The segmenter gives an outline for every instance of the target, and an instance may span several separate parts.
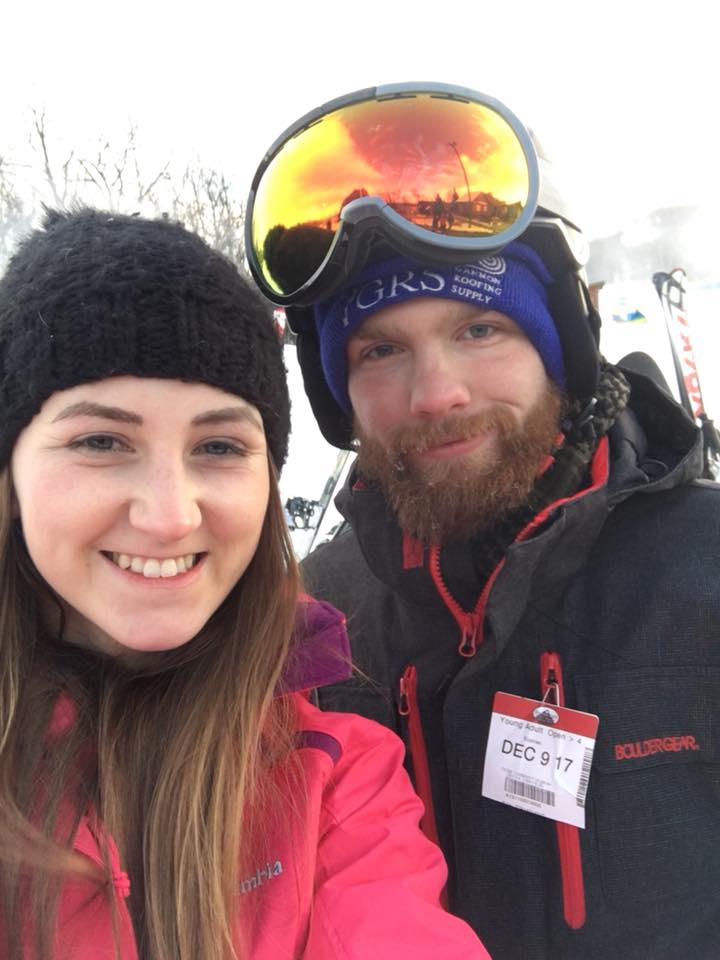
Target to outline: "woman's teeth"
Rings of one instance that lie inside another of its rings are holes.
[[[160,559],[135,556],[114,552],[110,555],[113,562],[123,569],[129,569],[134,572],[142,574],[145,578],[170,578],[191,569],[196,561],[197,554],[189,554],[174,558]]]

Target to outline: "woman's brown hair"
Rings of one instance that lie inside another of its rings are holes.
[[[72,839],[79,821],[90,808],[116,843],[133,884],[129,902],[140,956],[154,960],[228,960],[248,956],[237,943],[237,895],[241,869],[251,863],[262,841],[258,823],[276,802],[267,771],[289,753],[293,721],[288,700],[275,696],[290,644],[299,587],[298,572],[280,500],[275,468],[269,456],[270,498],[257,551],[244,575],[198,636],[177,650],[112,659],[65,643],[47,623],[62,620],[59,604],[35,570],[25,548],[19,521],[13,516],[10,470],[0,473],[0,929],[0,954],[10,960],[22,960],[28,935],[37,960],[52,958],[56,914],[63,877],[93,880],[98,896],[109,897],[117,917],[107,849],[105,871],[71,851]],[[59,733],[51,723],[60,702],[72,705],[73,723]]]

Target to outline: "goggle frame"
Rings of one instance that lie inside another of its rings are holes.
[[[411,82],[370,87],[341,96],[312,110],[289,126],[274,142],[264,156],[253,178],[246,207],[245,237],[246,253],[251,274],[265,296],[278,306],[306,306],[328,298],[356,275],[368,259],[375,240],[384,240],[399,253],[430,264],[455,265],[499,252],[504,246],[524,233],[534,220],[540,196],[540,174],[538,158],[531,136],[518,118],[501,101],[465,87],[427,82]],[[496,235],[463,237],[434,232],[405,218],[379,196],[366,196],[353,200],[342,208],[337,229],[322,262],[311,276],[295,290],[288,293],[280,293],[267,282],[254,242],[253,215],[258,188],[272,161],[289,142],[328,116],[346,107],[373,101],[411,100],[419,95],[476,104],[492,110],[508,125],[517,138],[527,162],[528,182],[528,198],[520,215],[511,225]]]

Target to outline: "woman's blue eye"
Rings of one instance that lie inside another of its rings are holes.
[[[245,453],[245,449],[238,445],[229,441],[219,440],[206,441],[201,446],[202,452],[214,457],[233,456],[243,456]]]
[[[127,445],[115,437],[107,435],[93,435],[77,439],[71,442],[70,447],[74,449],[85,450],[96,452],[112,452],[121,449],[127,449]]]

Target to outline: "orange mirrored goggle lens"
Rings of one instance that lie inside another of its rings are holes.
[[[269,287],[282,295],[298,288],[298,276],[305,284],[321,266],[340,224],[341,210],[351,201],[364,196],[378,196],[411,225],[449,237],[498,236],[520,217],[528,201],[530,175],[525,149],[508,121],[489,106],[424,94],[409,97],[361,102],[336,109],[288,141],[268,164],[257,186],[252,214],[251,236],[256,263]],[[293,260],[293,283],[284,280],[283,263],[290,254]]]

